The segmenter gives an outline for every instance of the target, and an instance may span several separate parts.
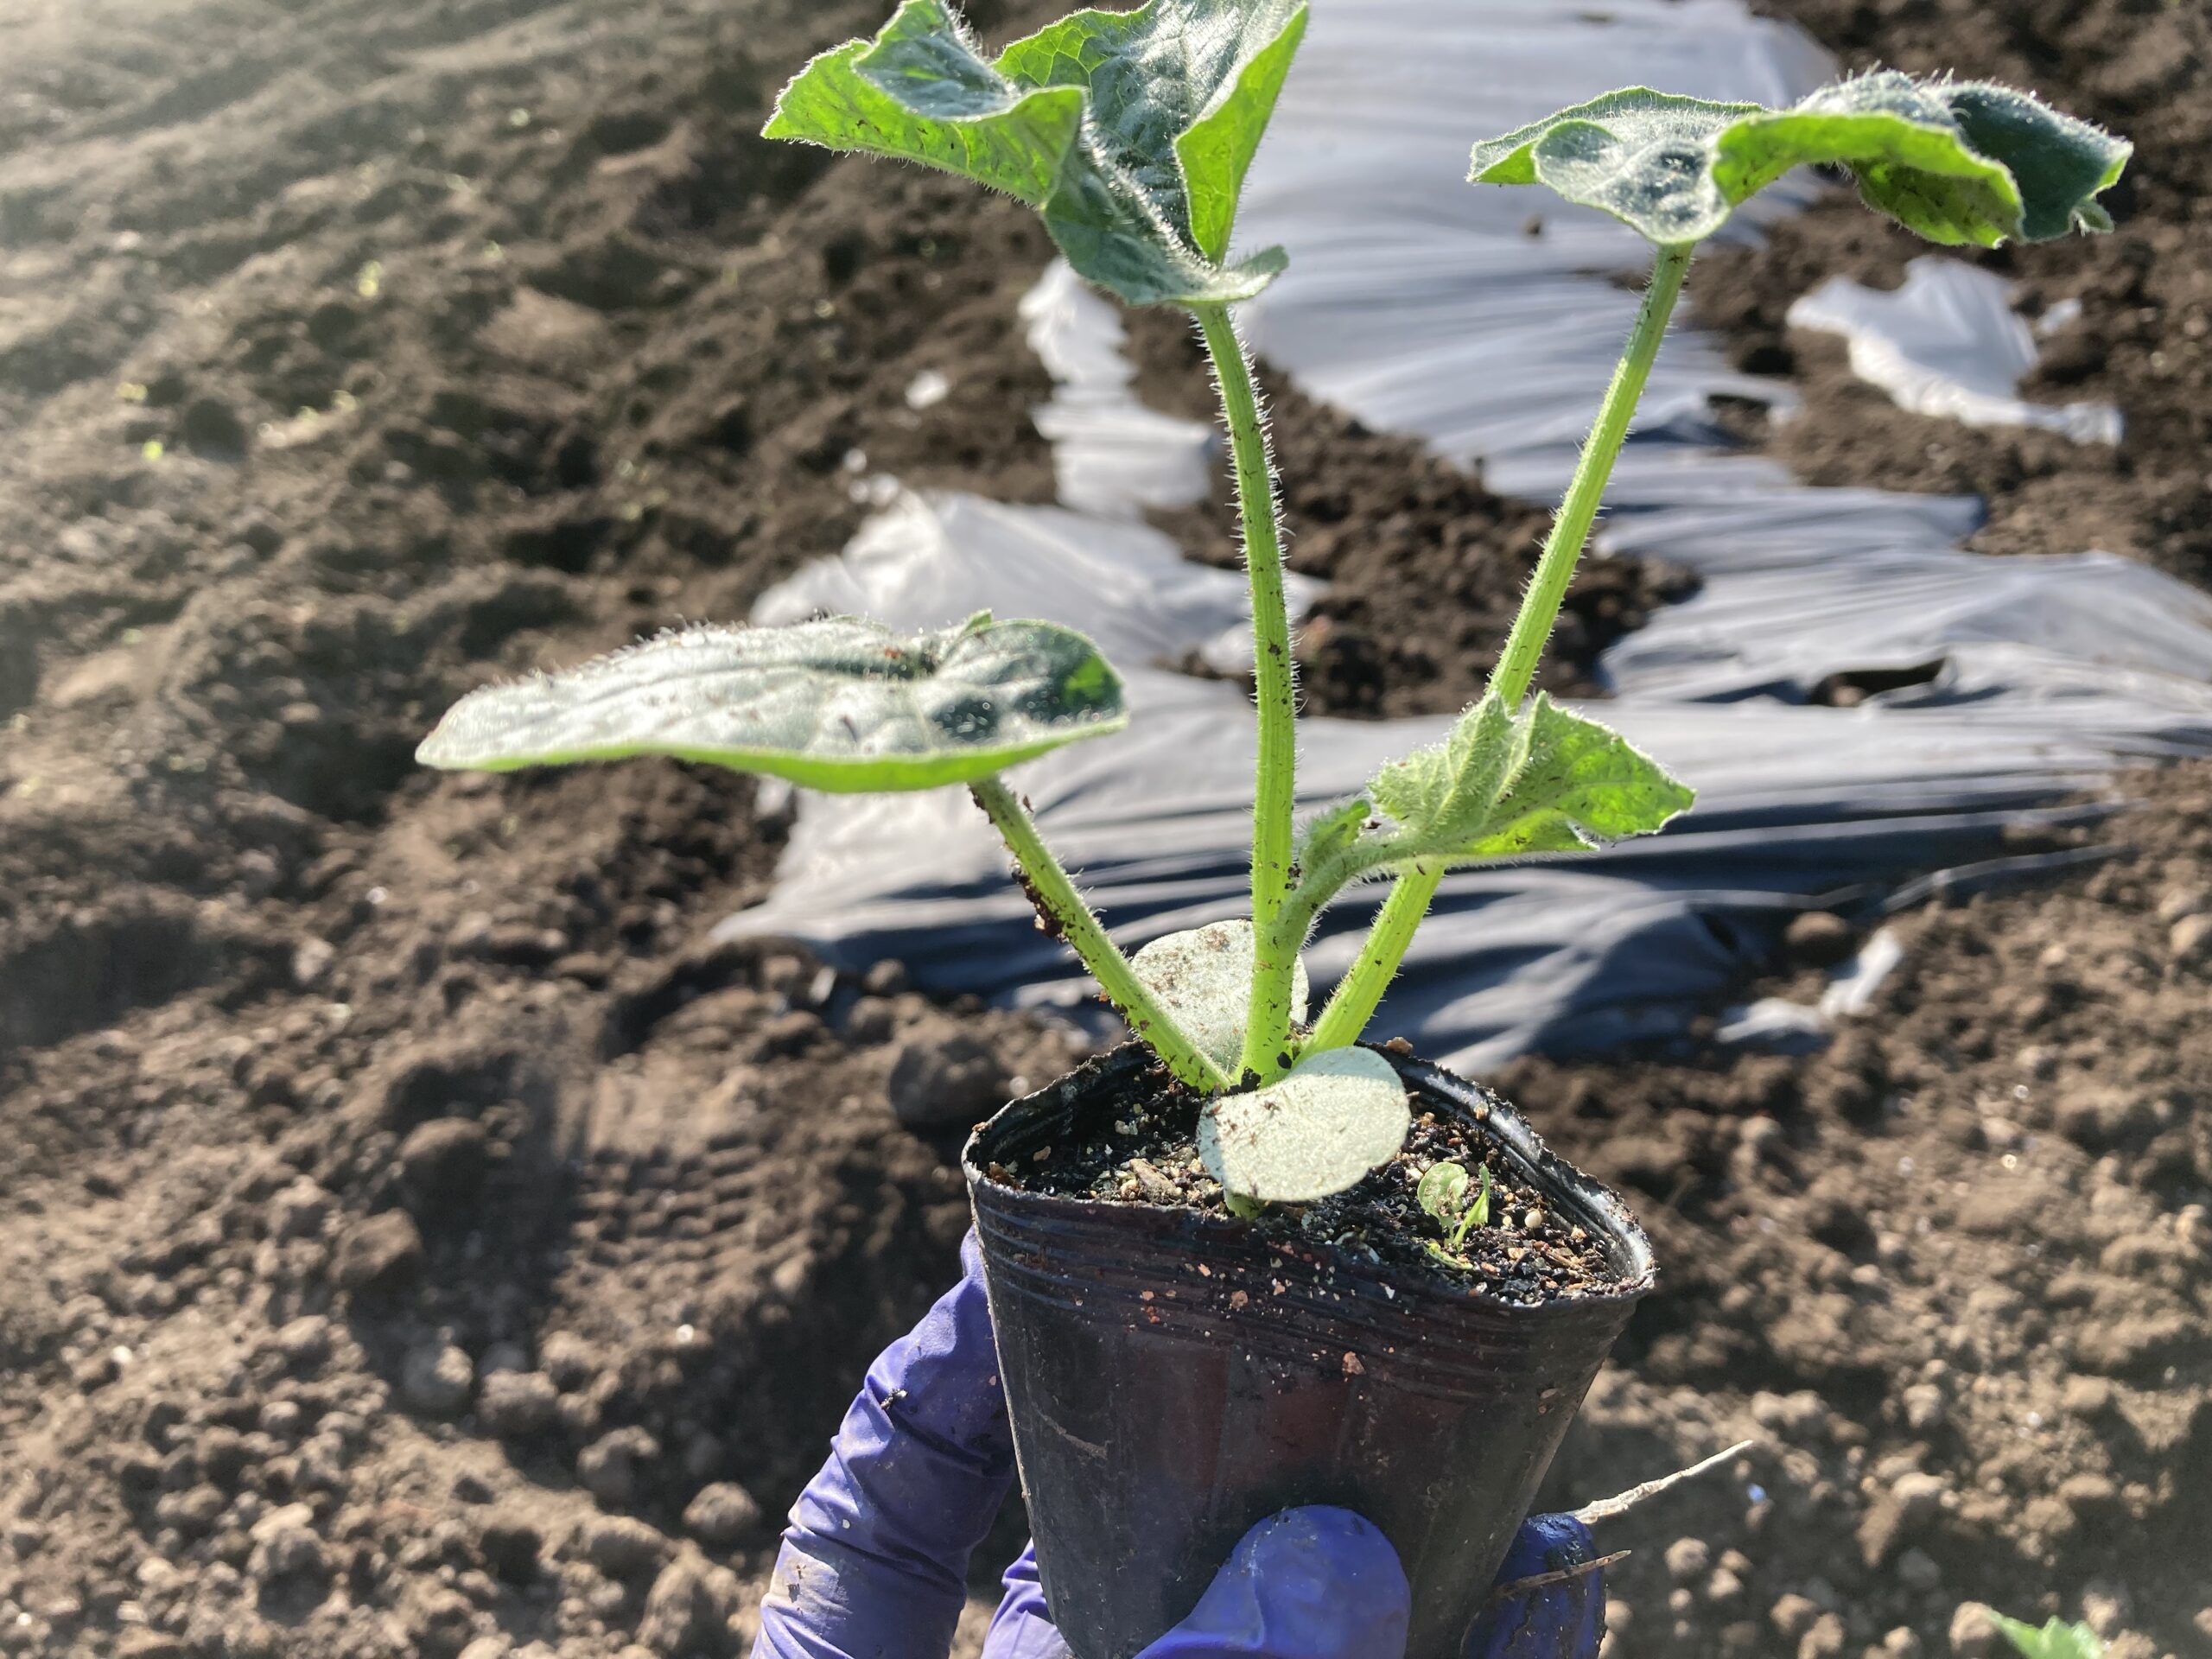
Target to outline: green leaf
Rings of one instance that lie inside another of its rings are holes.
[[[1466,1196],[1473,1182],[1465,1169],[1456,1163],[1444,1162],[1433,1166],[1421,1179],[1416,1193],[1417,1203],[1429,1216],[1447,1230],[1456,1225],[1465,1211]]]
[[[556,674],[475,691],[454,707],[421,747],[417,759],[434,767],[494,771],[656,754],[715,764],[832,791],[895,791],[973,782],[1070,742],[1119,730],[1126,722],[1120,679],[1084,636],[1049,622],[995,622],[986,612],[957,627],[904,638],[863,619],[835,618],[773,628],[687,628]]]
[[[1221,1096],[1208,1104],[1199,1117],[1198,1152],[1208,1170],[1231,1196],[1268,1203],[1307,1203],[1342,1192],[1398,1154],[1412,1123],[1404,1084],[1389,1061],[1370,1050],[1346,1046],[1309,1056],[1278,1081],[1258,1090]]]
[[[1479,1171],[1479,1186],[1476,1197],[1468,1206],[1452,1238],[1452,1243],[1455,1249],[1462,1245],[1468,1233],[1474,1228],[1486,1225],[1490,1218],[1494,1186],[1493,1177],[1489,1165],[1485,1162]]]
[[[1284,267],[1279,248],[1231,267],[1225,262],[1243,184],[1306,25],[1305,0],[1155,0],[1132,13],[1083,10],[1044,29],[987,62],[943,0],[907,0],[873,41],[854,41],[816,59],[782,93],[766,135],[922,162],[1010,193],[1040,213],[1055,241],[1079,274],[1133,303],[1211,303],[1250,297]]]
[[[2039,240],[2112,226],[2095,197],[2120,180],[2133,146],[2024,93],[1993,84],[1922,80],[1886,70],[1823,87],[1788,110],[1698,99],[1635,88],[1611,92],[1475,147],[1471,176],[1475,182],[1546,185],[1567,200],[1611,213],[1661,246],[1692,244],[1715,233],[1740,204],[1796,166],[1821,163],[1849,168],[1867,203],[1936,244],[1993,246],[2008,239]]]
[[[2008,87],[1989,83],[1965,83],[1946,88],[1946,100],[1974,149],[2004,163],[2014,176],[2024,204],[2021,238],[2031,242],[2058,238],[2075,231],[2102,234],[2113,229],[2109,213],[2095,198],[2118,183],[2133,154],[2133,144],[2050,108],[2037,99]]]
[[[1456,861],[1500,859],[1535,853],[1584,850],[1632,836],[1654,833],[1694,804],[1694,793],[1621,736],[1598,723],[1565,711],[1541,694],[1516,727],[1513,760],[1478,833],[1441,851]]]
[[[1244,182],[1305,32],[1308,14],[1305,4],[1293,6],[1272,39],[1243,63],[1233,80],[1224,80],[1223,94],[1211,100],[1205,112],[1175,143],[1184,182],[1192,240],[1205,256],[1217,262],[1226,260]]]
[[[1299,839],[1294,861],[1301,873],[1311,873],[1355,848],[1374,816],[1374,804],[1363,795],[1323,811],[1306,824]]]
[[[1492,693],[1465,712],[1445,742],[1384,766],[1368,791],[1377,807],[1415,833],[1424,848],[1443,849],[1481,834],[1514,754],[1514,719],[1501,700]]]
[[[1454,862],[1488,861],[1536,853],[1585,850],[1626,837],[1655,832],[1694,804],[1694,793],[1620,736],[1597,723],[1568,713],[1541,694],[1523,713],[1510,716],[1494,696],[1467,710],[1446,743],[1386,766],[1370,788],[1374,802],[1397,822],[1398,829],[1366,837],[1371,857],[1399,866],[1423,857],[1442,857]]]
[[[1166,936],[1141,949],[1131,962],[1137,976],[1154,995],[1177,1027],[1230,1077],[1236,1075],[1243,1045],[1253,968],[1254,935],[1250,922],[1234,919]],[[1308,1006],[1311,983],[1301,960],[1294,966],[1291,1017],[1294,1023],[1303,1022]]]
[[[2104,1659],[2106,1646],[2087,1624],[2066,1624],[2054,1617],[2041,1629],[1993,1612],[1993,1624],[2026,1659]]]

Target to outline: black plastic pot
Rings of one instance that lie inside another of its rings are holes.
[[[1020,1469],[1047,1602],[1076,1659],[1128,1659],[1186,1616],[1239,1539],[1256,1522],[1285,1508],[1324,1503],[1351,1509],[1380,1526],[1399,1551],[1414,1593],[1408,1659],[1460,1659],[1464,1639],[1563,1434],[1612,1344],[1656,1275],[1649,1241],[1618,1196],[1549,1153],[1514,1109],[1496,1096],[1423,1062],[1395,1060],[1421,1110],[1481,1121],[1555,1213],[1571,1216],[1605,1243],[1621,1284],[1602,1294],[1534,1306],[1512,1305],[1188,1211],[1020,1192],[982,1173],[995,1163],[1012,1169],[1128,1109],[1149,1056],[1131,1045],[1006,1108],[972,1137],[964,1157]]]

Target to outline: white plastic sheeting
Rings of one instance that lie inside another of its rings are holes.
[[[1885,293],[1839,276],[1797,300],[1786,315],[1790,326],[1843,336],[1853,372],[1909,411],[1979,426],[2010,425],[2051,429],[2080,442],[2119,443],[2125,424],[2118,409],[2105,404],[2036,404],[2017,397],[2018,385],[2039,360],[2035,335],[2012,307],[2012,284],[1997,275],[1942,256],[1926,256],[1911,262],[1900,288]]]
[[[2001,828],[2131,760],[2212,750],[2212,601],[2154,571],[2102,556],[2002,562],[1955,550],[1979,518],[1972,501],[1799,487],[1769,461],[1719,453],[1704,421],[1710,392],[1776,397],[1776,387],[1730,373],[1710,343],[1688,333],[1671,341],[1614,489],[1610,545],[1664,553],[1704,575],[1704,592],[1618,645],[1604,664],[1619,696],[1597,710],[1699,787],[1699,810],[1667,835],[1592,856],[1468,872],[1447,881],[1382,1019],[1437,1057],[1478,1067],[1529,1047],[1583,1052],[1677,1031],[1764,958],[1787,918],[1812,902],[1877,909],[1903,880],[1937,866],[1975,864],[1977,881],[2003,872]],[[1294,266],[1247,318],[1262,349],[1307,387],[1374,424],[1410,433],[1531,494],[1557,487],[1609,373],[1635,299],[1599,271],[1641,265],[1641,245],[1608,220],[1568,213],[1533,193],[1478,192],[1460,181],[1470,141],[1613,85],[1641,80],[1710,95],[1788,100],[1825,77],[1828,66],[1802,38],[1725,0],[1626,0],[1594,13],[1540,0],[1490,0],[1477,31],[1456,0],[1330,0],[1315,23],[1256,175],[1242,240],[1286,242]],[[1243,911],[1254,722],[1236,688],[1163,670],[1195,651],[1218,661],[1241,641],[1242,579],[1190,564],[1127,514],[1189,456],[1128,399],[1109,315],[1053,276],[1027,308],[1033,334],[1084,416],[1059,428],[1065,492],[1090,510],[1012,508],[955,496],[904,499],[848,550],[764,598],[760,620],[855,608],[918,626],[985,606],[1089,630],[1129,677],[1130,732],[1059,753],[1020,774],[1047,833],[1127,946]],[[1019,1002],[1074,1001],[1084,984],[1061,946],[1036,932],[988,827],[957,791],[873,800],[808,798],[770,902],[726,924],[733,933],[794,935],[847,965],[895,955],[925,984]],[[1305,722],[1300,795],[1316,806],[1358,787],[1380,760],[1443,734],[1444,721]],[[1348,965],[1382,888],[1367,887],[1336,907],[1309,954],[1318,986]],[[1835,675],[1934,664],[1932,677],[1848,709],[1806,705],[1808,690]]]
[[[1454,461],[1482,463],[1494,488],[1544,499],[1562,486],[1637,311],[1637,294],[1618,278],[1648,268],[1651,251],[1636,234],[1605,215],[1568,208],[1541,189],[1473,188],[1465,181],[1473,143],[1618,86],[1643,85],[1705,97],[1787,104],[1830,78],[1833,61],[1794,27],[1751,16],[1741,0],[1621,0],[1585,6],[1543,0],[1335,0],[1315,7],[1308,36],[1249,181],[1237,231],[1240,246],[1287,245],[1292,270],[1242,315],[1255,347],[1311,391],[1378,429],[1417,434]],[[1657,365],[1642,404],[1645,427],[1703,417],[1711,393],[1786,401],[1786,387],[1732,373],[1713,342],[1681,334]],[[1809,200],[1812,185],[1791,178],[1753,200],[1730,230],[1740,235]]]
[[[1028,342],[1055,380],[1053,398],[1033,413],[1036,427],[1054,448],[1057,498],[1069,508],[1107,518],[1139,518],[1146,508],[1186,508],[1210,499],[1225,450],[1225,440],[1217,429],[1160,413],[1145,407],[1131,392],[1135,371],[1123,353],[1126,336],[1116,304],[1086,287],[1065,262],[1056,261],[1020,306]]]

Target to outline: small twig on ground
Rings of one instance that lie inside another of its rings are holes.
[[[1614,1565],[1628,1558],[1632,1551],[1623,1550],[1563,1568],[1510,1582],[1493,1589],[1490,1605],[1497,1606],[1542,1589],[1570,1581]]]
[[[1611,1498],[1598,1501],[1574,1513],[1574,1518],[1587,1527],[1624,1516],[1649,1501],[1681,1484],[1704,1475],[1754,1448],[1758,1442],[1745,1440],[1686,1469],[1649,1481]]]

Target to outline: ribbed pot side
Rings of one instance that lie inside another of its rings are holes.
[[[1366,1516],[1392,1539],[1414,1587],[1409,1659],[1459,1659],[1465,1636],[1567,1426],[1655,1271],[1649,1240],[1618,1196],[1548,1151],[1516,1111],[1497,1096],[1423,1062],[1395,1059],[1421,1110],[1480,1122],[1548,1205],[1603,1240],[1620,1283],[1599,1294],[1535,1306],[1516,1306],[1292,1240],[1267,1240],[1244,1223],[1154,1206],[1074,1199],[1011,1189],[982,1173],[995,1162],[1010,1169],[1128,1109],[1149,1057],[1133,1044],[1006,1108],[972,1137],[964,1156],[1022,1478],[1049,1606],[1076,1659],[1128,1659],[1186,1616],[1237,1541],[1257,1522],[1287,1507],[1332,1503]]]

